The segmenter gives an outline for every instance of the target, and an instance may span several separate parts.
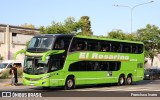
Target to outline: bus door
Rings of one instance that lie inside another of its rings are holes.
[[[51,59],[50,62],[51,60],[50,65],[50,84],[51,86],[55,86],[60,84],[61,83],[59,82],[63,80],[60,80],[60,75],[61,75],[59,71],[61,68],[61,63],[60,65],[61,61],[58,59]]]

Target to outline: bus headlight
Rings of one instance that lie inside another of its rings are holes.
[[[50,77],[51,76],[46,76],[39,78],[42,79],[42,80]]]
[[[51,57],[49,56],[47,56],[46,59],[47,60]]]
[[[42,80],[50,77],[56,75],[54,74],[50,74],[50,75],[39,78],[42,79]]]

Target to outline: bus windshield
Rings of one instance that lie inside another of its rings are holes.
[[[52,49],[52,47],[54,43],[55,38],[50,38],[46,37],[48,38],[44,37],[34,37],[36,38],[32,38],[29,44],[28,49],[38,48],[51,49]]]
[[[26,57],[24,69],[23,69],[25,73],[36,75],[41,74],[47,73],[49,68],[48,64],[48,60],[47,59],[44,63],[41,59],[42,58],[34,58]]]

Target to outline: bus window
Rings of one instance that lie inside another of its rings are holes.
[[[120,68],[121,62],[115,61],[80,61],[78,62],[72,63],[69,67],[69,71],[116,71],[120,70]]]
[[[112,61],[114,62],[109,62],[109,71],[118,71],[120,68],[120,64],[121,66],[120,62],[118,62]]]
[[[122,49],[121,46],[122,48],[121,44],[115,43],[111,43],[112,52],[121,52],[122,50]]]
[[[65,40],[59,39],[57,40],[56,40],[55,44],[54,49],[64,49],[64,41]]]
[[[86,42],[84,40],[80,40],[77,39],[73,40],[70,51],[72,52],[75,51],[79,51],[86,50]]]
[[[110,44],[106,42],[101,42],[100,47],[101,47],[100,51],[109,52],[110,50]]]
[[[51,62],[51,66],[50,70],[53,71],[61,69],[60,62],[60,60],[53,59]]]
[[[69,67],[69,71],[86,71],[86,62],[80,61],[82,62],[76,62],[70,65]]]
[[[98,51],[99,49],[98,42],[96,41],[91,40],[87,40],[87,50],[92,51]]]
[[[51,38],[44,38],[42,44],[42,48],[54,48],[52,47],[53,41],[53,39]]]
[[[132,53],[137,53],[138,51],[137,45],[132,45]]]
[[[143,53],[143,45],[138,45],[138,53]]]
[[[123,46],[123,51],[121,52],[126,53],[131,53],[131,45],[127,43],[124,43]]]

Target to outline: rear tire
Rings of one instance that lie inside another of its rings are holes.
[[[126,80],[126,84],[129,85],[133,84],[132,83],[132,77],[133,76],[129,75]]]
[[[69,77],[66,79],[65,86],[65,90],[67,90],[75,88],[75,81],[73,77]]]
[[[118,83],[119,86],[125,85],[125,80],[124,76],[121,75],[119,78]]]

